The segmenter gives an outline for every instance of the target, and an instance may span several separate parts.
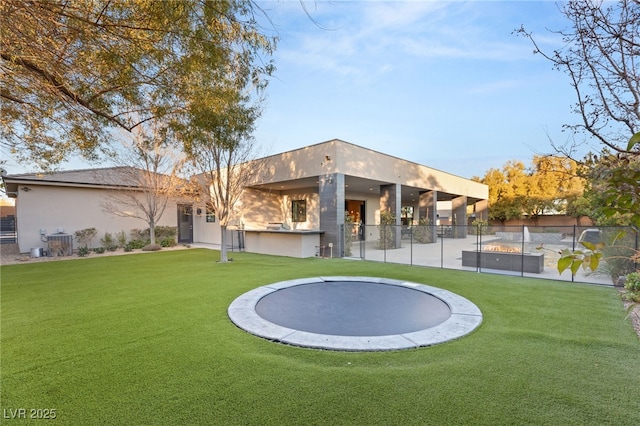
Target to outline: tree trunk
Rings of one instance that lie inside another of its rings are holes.
[[[150,244],[156,244],[155,231],[155,223],[151,222],[152,223],[149,223]]]
[[[226,225],[222,225],[220,226],[221,232],[221,238],[220,259],[220,263],[224,263],[228,262],[227,249],[227,227]]]

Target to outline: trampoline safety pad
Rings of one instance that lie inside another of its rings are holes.
[[[373,277],[332,276],[308,278],[279,282],[263,286],[242,294],[231,303],[228,309],[229,318],[238,327],[254,335],[277,342],[301,347],[345,351],[378,351],[408,349],[434,345],[457,339],[475,330],[482,323],[482,314],[478,307],[467,299],[447,290],[411,282]]]

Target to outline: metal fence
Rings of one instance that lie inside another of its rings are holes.
[[[17,242],[16,223],[15,216],[8,216],[0,219],[0,244],[12,244]]]
[[[386,225],[368,226],[345,225],[342,231],[344,256],[374,261],[512,275],[608,285],[612,285],[619,277],[636,270],[638,266],[629,257],[640,248],[638,232],[629,227],[531,226],[399,226]],[[577,250],[584,249],[582,242],[604,243],[602,260],[596,271],[580,269],[574,276],[569,269],[560,274],[556,265],[564,249]]]

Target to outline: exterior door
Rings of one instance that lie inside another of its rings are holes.
[[[357,200],[345,200],[345,209],[350,218],[351,222],[355,224],[352,230],[353,236],[353,240],[356,241],[360,240],[360,241],[364,240],[364,232],[365,226],[366,210],[365,201]]]
[[[193,207],[190,205],[182,204],[177,205],[178,211],[178,243],[193,243]]]

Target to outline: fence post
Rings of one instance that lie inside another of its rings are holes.
[[[480,274],[480,270],[481,266],[480,264],[481,258],[482,240],[482,236],[481,234],[482,232],[480,224],[478,224],[477,227],[476,251],[476,272]]]
[[[522,228],[522,232],[521,251],[520,255],[521,259],[521,277],[524,276],[524,262],[525,242],[525,231],[526,227],[523,223]]]
[[[410,227],[410,261],[411,267],[413,264],[413,227]]]
[[[387,238],[386,229],[387,224],[383,224],[383,235],[382,233],[383,239],[383,258],[385,264],[386,262],[386,242]]]
[[[574,223],[573,228],[572,247],[572,251],[575,252],[576,246],[576,239],[577,231],[577,227]],[[574,282],[574,275],[572,271],[571,274],[571,282]]]
[[[444,225],[440,225],[441,227],[441,238],[440,236],[441,244],[441,269],[445,268],[444,267],[444,263],[443,261],[444,255]]]
[[[635,237],[634,246],[634,250],[636,253],[637,254],[639,250],[639,245],[638,230],[631,228],[631,229],[634,233]],[[637,270],[638,270],[638,262],[634,260],[634,269]]]

